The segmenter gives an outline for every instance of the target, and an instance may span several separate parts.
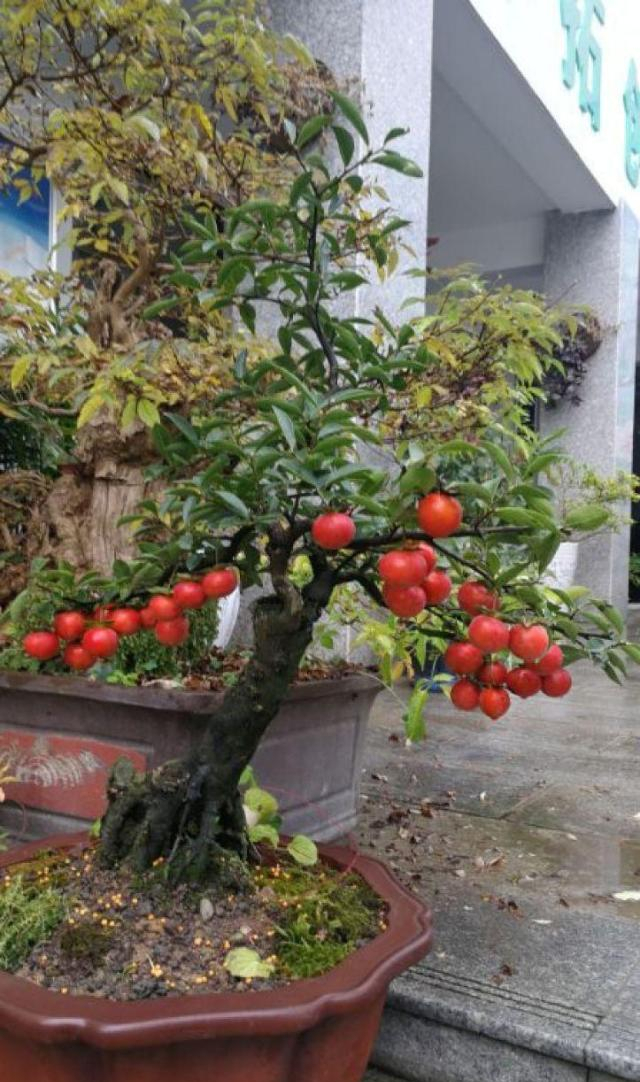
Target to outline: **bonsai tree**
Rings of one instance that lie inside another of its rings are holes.
[[[365,122],[353,103],[334,92],[339,115],[321,114],[297,129],[285,123],[292,183],[277,195],[254,196],[219,215],[185,212],[181,221],[190,234],[179,255],[191,304],[198,302],[202,321],[231,312],[253,336],[263,319],[275,328],[272,346],[261,356],[239,348],[219,390],[185,416],[166,412],[154,426],[154,438],[165,459],[162,500],[146,500],[135,514],[140,549],[136,560],[117,562],[109,580],[66,578],[65,598],[78,604],[70,630],[59,623],[47,642],[24,639],[27,652],[44,660],[58,653],[61,638],[78,638],[90,661],[115,653],[123,619],[104,608],[92,617],[95,626],[83,632],[90,604],[144,606],[142,617],[162,641],[180,642],[189,634],[188,608],[230,592],[238,582],[267,585],[253,608],[253,647],[244,669],[209,720],[206,736],[192,754],[141,776],[123,759],[111,775],[101,835],[102,859],[143,870],[163,856],[173,877],[215,878],[231,852],[247,855],[247,835],[239,784],[267,727],[277,712],[337,587],[355,586],[390,616],[386,633],[399,657],[408,639],[437,642],[459,679],[451,695],[456,705],[497,718],[509,708],[509,693],[563,695],[572,686],[566,663],[589,656],[617,680],[640,649],[624,640],[621,617],[608,603],[591,598],[586,587],[561,592],[543,584],[542,573],[567,531],[591,531],[606,523],[609,511],[594,504],[573,506],[559,521],[545,477],[564,456],[551,441],[540,442],[524,425],[525,409],[556,342],[541,302],[525,310],[525,298],[511,296],[515,314],[532,322],[538,345],[502,350],[482,417],[462,435],[456,432],[456,402],[443,383],[456,381],[463,402],[471,342],[484,359],[483,306],[491,305],[473,278],[456,282],[457,300],[445,310],[448,332],[467,347],[443,357],[432,306],[399,324],[378,308],[367,316],[349,313],[345,300],[375,272],[384,279],[402,222],[386,211],[370,211],[363,174],[376,176],[387,168],[417,176],[419,169],[394,148],[402,131],[391,131],[382,147],[370,147]],[[418,689],[406,715],[408,738],[420,737],[426,690]],[[336,143],[343,164],[336,172],[310,143],[321,132]],[[431,431],[427,389],[444,401],[435,414]],[[507,651],[517,660],[507,674]]]
[[[254,0],[239,0],[230,5],[204,0],[187,8],[178,0],[109,0],[98,5],[87,0],[2,0],[0,7],[0,187],[17,189],[19,199],[42,198],[42,182],[49,181],[59,195],[60,249],[71,253],[70,274],[41,271],[27,279],[1,274],[0,337],[0,442],[22,443],[25,423],[37,445],[27,470],[46,462],[38,500],[39,519],[33,529],[29,504],[13,539],[13,576],[20,589],[19,566],[38,554],[66,561],[77,568],[109,571],[115,556],[134,552],[130,532],[117,524],[153,488],[144,470],[158,458],[150,433],[164,404],[182,411],[220,386],[237,338],[224,312],[203,314],[190,291],[194,283],[176,252],[188,233],[185,215],[196,212],[211,223],[219,212],[260,192],[278,190],[285,174],[276,143],[285,107],[296,116],[325,102],[324,84],[304,47],[293,38],[277,39],[260,20]],[[16,497],[22,505],[23,478],[16,477]],[[60,463],[74,465],[60,474]]]

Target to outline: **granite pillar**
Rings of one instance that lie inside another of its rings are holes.
[[[564,403],[557,408],[544,410],[540,421],[543,434],[565,428],[562,443],[578,462],[589,465],[603,475],[612,476],[619,470],[632,470],[638,307],[638,273],[640,224],[630,208],[623,204],[616,210],[571,214],[549,214],[545,248],[544,290],[550,302],[589,306],[597,315],[603,328],[603,342],[588,364],[586,377],[580,390],[581,404]],[[599,536],[580,544],[576,580],[625,610],[628,600],[629,529],[625,526],[618,533]]]

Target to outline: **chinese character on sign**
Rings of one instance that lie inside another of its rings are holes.
[[[562,64],[563,81],[569,89],[574,88],[577,76],[579,80],[579,100],[581,110],[590,114],[592,128],[597,132],[600,128],[600,109],[602,58],[602,50],[593,33],[594,19],[604,26],[605,18],[604,0],[560,0],[561,18],[563,26],[567,33],[567,54]]]
[[[633,186],[637,188],[640,178],[640,88],[638,84],[636,61],[630,60],[628,79],[624,95],[624,104],[626,116],[625,155],[627,177]]]

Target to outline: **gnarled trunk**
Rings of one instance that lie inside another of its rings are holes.
[[[109,864],[125,863],[138,871],[150,867],[160,856],[169,862],[172,877],[200,880],[216,876],[229,851],[243,854],[246,850],[244,817],[238,787],[241,774],[250,762],[267,727],[277,713],[312,638],[313,628],[330,597],[334,582],[332,572],[326,569],[300,594],[293,589],[259,599],[254,605],[253,622],[255,641],[253,655],[237,684],[227,692],[219,709],[212,715],[200,746],[187,759],[170,761],[147,775],[137,775],[128,761],[121,759],[112,772],[108,792],[110,804],[102,824],[101,841],[102,858]]]

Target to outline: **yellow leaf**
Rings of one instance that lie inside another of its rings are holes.
[[[433,391],[431,386],[419,387],[416,394],[416,407],[421,408],[429,406],[432,400]]]
[[[77,426],[79,428],[86,424],[102,406],[105,402],[101,395],[94,394],[87,398],[78,415]]]
[[[30,366],[30,361],[29,357],[24,357],[17,359],[11,370],[10,381],[12,390],[15,390],[20,387],[25,378]]]
[[[76,345],[82,356],[88,359],[97,356],[99,350],[95,342],[91,339],[89,335],[81,335],[76,340]]]
[[[129,193],[127,185],[118,178],[109,175],[107,183],[112,190],[125,205],[129,205]]]
[[[105,252],[109,252],[110,249],[109,242],[106,238],[98,238],[93,242],[94,246],[98,251]]]
[[[202,106],[198,103],[193,103],[192,107],[192,111],[200,126],[209,139],[213,138],[213,127],[210,119]],[[232,118],[237,120],[237,115]]]

